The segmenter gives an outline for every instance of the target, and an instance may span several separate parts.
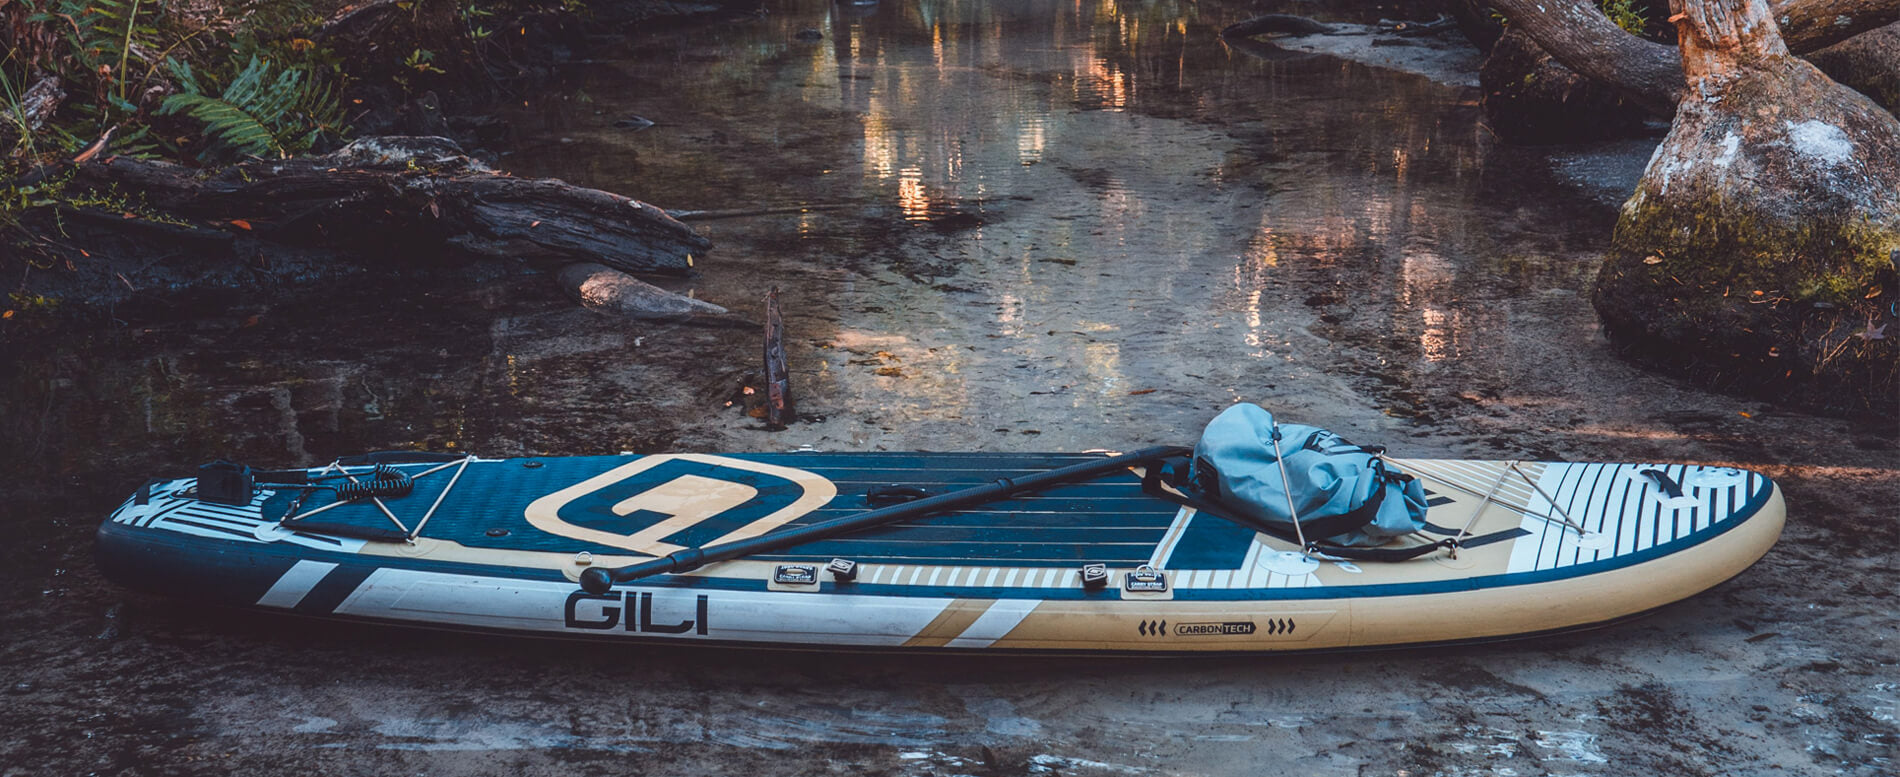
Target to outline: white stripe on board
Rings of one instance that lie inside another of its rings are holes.
[[[989,646],[1015,628],[1041,601],[1035,600],[1010,599],[996,601],[958,636],[946,643],[946,647],[971,648],[983,648]]]
[[[336,563],[307,560],[300,560],[281,576],[257,602],[259,606],[293,608],[298,605],[318,583],[337,567]]]
[[[335,614],[484,628],[632,637],[654,634],[640,624],[650,606],[656,621],[670,624],[696,618],[696,600],[707,599],[706,638],[787,645],[786,623],[798,624],[797,638],[821,644],[897,647],[915,636],[937,618],[954,600],[940,597],[894,597],[836,594],[821,596],[764,591],[698,591],[670,588],[618,588],[606,597],[581,602],[581,619],[612,624],[587,630],[568,625],[562,616],[576,588],[565,580],[526,580],[389,569],[376,570],[336,608]],[[699,637],[696,628],[678,637]]]
[[[1172,555],[1196,511],[1192,508],[1182,507],[1177,513],[1150,557],[1149,564],[1157,569],[1166,569]]]
[[[1518,573],[1540,568],[1540,553],[1546,544],[1551,544],[1555,536],[1570,531],[1553,522],[1526,514],[1521,520],[1519,528],[1530,533],[1528,537],[1520,537],[1513,542],[1511,556],[1507,564],[1507,573]],[[1560,500],[1564,499],[1562,488],[1564,480],[1571,471],[1572,465],[1564,463],[1547,465],[1538,479],[1538,488]],[[1531,511],[1555,517],[1561,515],[1546,498],[1534,492],[1525,504]],[[1564,505],[1566,510],[1575,515],[1573,505]]]
[[[1247,570],[1246,587],[1250,588],[1263,586],[1265,582],[1271,580],[1271,574],[1258,564],[1260,555],[1266,547],[1260,538],[1260,534],[1256,534],[1250,544],[1241,564],[1241,569]]]

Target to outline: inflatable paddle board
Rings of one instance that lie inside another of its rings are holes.
[[[1430,504],[1425,529],[1408,541],[1453,545],[1404,561],[1353,561],[1302,548],[1284,538],[1158,497],[1143,482],[1144,466],[1097,454],[791,452],[723,455],[679,454],[494,459],[384,453],[291,472],[253,473],[206,467],[198,477],[153,481],[115,510],[98,531],[97,558],[106,575],[123,586],[200,601],[307,615],[443,628],[610,640],[716,643],[785,648],[1168,652],[1312,651],[1486,640],[1602,625],[1689,597],[1743,571],[1776,542],[1785,516],[1778,487],[1756,472],[1711,466],[1394,459],[1390,462],[1425,482]],[[920,503],[998,482],[1011,486],[971,502],[840,533],[788,534],[868,512]],[[722,561],[701,550],[797,540]],[[1102,469],[1033,488],[1013,488],[1043,472]],[[609,572],[644,564],[644,578]]]

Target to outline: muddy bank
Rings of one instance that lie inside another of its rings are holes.
[[[764,289],[781,285],[801,422],[774,433],[742,411],[759,344],[753,331],[625,322],[575,307],[543,277],[507,275],[243,307],[180,323],[135,323],[11,359],[0,374],[0,462],[15,541],[0,547],[0,726],[0,762],[20,773],[518,773],[1247,774],[1882,774],[1897,740],[1894,602],[1900,465],[1896,429],[1818,418],[1702,391],[1629,367],[1607,351],[1585,298],[1611,218],[1545,174],[1537,159],[1486,142],[1471,92],[1338,60],[1293,69],[1224,51],[1214,33],[1241,15],[1161,2],[1111,8],[1016,0],[881,7],[868,15],[823,3],[784,3],[756,23],[639,40],[618,59],[566,69],[559,87],[513,116],[524,142],[499,164],[520,176],[554,175],[680,208],[719,210],[738,200],[824,207],[697,224],[719,245],[693,278],[660,283],[762,319]],[[1587,634],[1491,646],[1319,657],[1147,660],[879,657],[603,648],[307,623],[191,609],[109,588],[89,564],[91,527],[144,477],[224,454],[274,467],[382,446],[560,455],[620,450],[1069,450],[1190,441],[1202,423],[1233,401],[1254,401],[1402,454],[1716,462],[1763,469],[1786,486],[1791,521],[1782,544],[1741,577],[1644,619]],[[628,113],[656,121],[637,133],[611,126]]]

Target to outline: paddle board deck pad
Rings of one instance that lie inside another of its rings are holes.
[[[1168,652],[1310,651],[1496,639],[1604,624],[1682,599],[1738,574],[1777,540],[1785,513],[1777,486],[1756,472],[1710,466],[1393,459],[1393,463],[1424,480],[1431,504],[1423,532],[1399,542],[1429,542],[1463,534],[1463,547],[1401,562],[1350,561],[1300,554],[1297,545],[1144,493],[1138,469],[669,575],[639,579],[594,595],[577,586],[580,573],[864,512],[872,492],[955,490],[1101,458],[1095,454],[795,453],[479,459],[385,465],[414,479],[406,496],[337,501],[332,491],[262,486],[234,505],[199,499],[197,478],[154,481],[114,511],[98,532],[98,559],[107,576],[124,586],[197,600],[311,615],[459,629],[628,640],[734,643],[754,646]],[[352,467],[353,478],[373,482],[369,467]],[[381,532],[414,540],[363,539]],[[336,465],[307,474],[337,476]]]

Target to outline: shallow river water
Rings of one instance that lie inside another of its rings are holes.
[[[365,282],[319,296],[117,325],[23,350],[0,377],[0,456],[11,540],[0,552],[0,774],[254,773],[1316,774],[1891,774],[1900,737],[1895,605],[1900,463],[1892,428],[1807,416],[1692,388],[1620,362],[1599,337],[1586,295],[1613,214],[1554,181],[1541,154],[1496,145],[1478,120],[1477,90],[1331,58],[1238,52],[1214,34],[1246,10],[1178,1],[922,0],[851,6],[796,0],[743,20],[655,33],[572,66],[509,112],[519,138],[500,166],[516,175],[561,177],[682,211],[716,243],[691,278],[656,281],[759,318],[767,288],[782,288],[799,422],[772,432],[743,410],[760,368],[757,329],[627,322],[575,308],[544,275],[509,270],[426,283]],[[1093,449],[1189,442],[1217,410],[1243,400],[1411,455],[1721,462],[1765,470],[1788,488],[1790,526],[1781,546],[1740,578],[1642,620],[1595,632],[1487,647],[1297,658],[1130,660],[848,656],[588,647],[252,618],[132,596],[103,583],[89,562],[91,527],[144,477],[224,456],[266,466],[318,463],[362,449],[417,446],[498,455],[670,450]],[[1395,11],[1369,8],[1339,13],[1364,22]]]

